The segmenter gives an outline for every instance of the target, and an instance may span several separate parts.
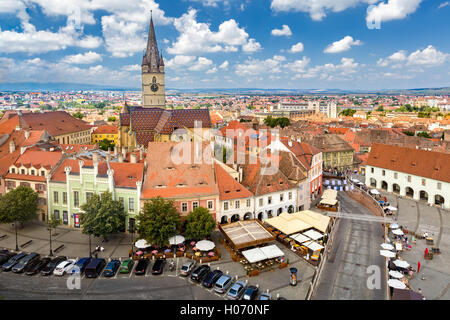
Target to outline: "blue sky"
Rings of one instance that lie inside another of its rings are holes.
[[[166,84],[168,88],[297,88],[382,89],[450,86],[450,1],[439,0],[180,0],[0,0],[0,82],[69,82],[130,87],[140,87],[140,65],[148,31],[149,17],[152,9],[160,50],[164,56],[166,67]]]

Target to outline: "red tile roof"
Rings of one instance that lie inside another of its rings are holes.
[[[45,176],[26,175],[22,174],[16,174],[8,173],[7,175],[6,173],[5,179],[18,180],[24,180],[42,182],[46,182],[46,180]]]
[[[58,162],[62,156],[62,152],[57,151],[57,152],[44,151],[26,150],[17,160],[15,163],[16,166],[25,165],[31,165],[34,167],[40,167],[53,168]]]
[[[92,134],[118,134],[118,127],[113,125],[101,125],[103,126],[99,126]]]
[[[219,189],[220,195],[219,200],[225,200],[236,199],[252,197],[254,195],[242,185],[226,172],[226,171],[220,164],[215,164],[215,169],[217,181]]]
[[[380,144],[373,144],[367,161],[367,165],[406,173],[418,176],[446,182],[450,182],[450,154],[428,151],[419,149]]]

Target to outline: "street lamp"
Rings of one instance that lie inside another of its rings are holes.
[[[50,242],[50,252],[49,256],[53,256],[52,245],[52,241],[51,230],[53,229],[49,228],[48,227],[49,232]]]
[[[16,243],[16,247],[15,251],[19,251],[18,242],[17,226],[17,221],[14,222],[15,229]]]
[[[131,247],[131,255],[133,258],[134,254],[134,243],[133,245],[134,237],[135,228],[134,224],[134,220],[129,220],[129,232],[130,232],[132,236]]]

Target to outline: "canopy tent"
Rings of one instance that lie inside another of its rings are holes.
[[[389,273],[389,275],[395,278],[400,279],[404,277],[404,275],[400,272],[394,270],[390,270]]]
[[[320,204],[331,205],[333,206],[337,204],[338,200],[336,199],[332,199],[324,198],[326,199],[322,199],[320,202]]]
[[[391,287],[399,289],[405,289],[406,287],[406,285],[402,282],[400,280],[394,279],[389,279],[388,281],[388,285]]]
[[[264,247],[249,249],[250,250],[245,250],[241,252],[246,259],[251,263],[255,263],[256,262],[274,258],[281,257],[285,255],[276,245],[272,245]]]
[[[391,225],[390,223],[390,228],[393,229],[398,229],[399,227],[400,226],[396,223],[392,223]]]
[[[185,241],[185,237],[180,235],[175,235],[177,236],[174,236],[170,238],[169,237],[169,241],[170,245],[177,245],[183,243]]]
[[[243,221],[239,221],[231,223],[224,225],[219,225],[219,229],[232,246],[237,249],[240,249],[252,246],[254,246],[266,243],[275,239],[275,236],[269,231],[257,220],[247,220]],[[271,219],[267,219],[266,221]]]
[[[208,251],[214,249],[215,246],[214,242],[207,240],[202,240],[198,242],[197,241],[196,247],[201,251]]]
[[[268,260],[269,259],[280,257],[286,255],[275,245],[268,245],[270,246],[260,247],[260,250],[264,253]]]
[[[139,249],[143,249],[147,248],[151,246],[151,244],[148,244],[146,240],[144,239],[139,239],[141,240],[137,240],[135,244],[135,247]]]
[[[398,209],[397,208],[392,206],[388,206],[387,209],[391,211],[397,211]]]
[[[324,249],[324,246],[321,245],[316,242],[312,241],[308,242],[307,242],[302,245],[304,245],[308,248],[313,251],[318,251]]]
[[[403,247],[402,249],[402,244],[397,242],[395,244],[395,249],[398,251],[402,251]]]
[[[304,231],[305,230],[309,229],[313,226],[299,219],[294,216],[295,214],[282,213],[281,215],[273,218],[266,219],[264,222],[268,224],[277,229],[283,233],[287,235]]]
[[[298,234],[290,235],[290,239],[291,238],[300,243],[307,242],[307,241],[311,241],[312,240],[303,234],[297,233]]]
[[[380,255],[386,257],[391,258],[393,258],[397,255],[394,252],[386,250],[380,250]]]
[[[323,238],[324,234],[321,233],[314,230],[309,230],[305,232],[302,234],[308,237],[312,240],[317,240],[321,238]]]
[[[378,190],[376,189],[372,189],[371,188],[370,193],[377,195],[379,195],[380,194]]]
[[[399,229],[395,229],[391,231],[393,232],[392,233],[396,235],[404,235],[403,231]]]
[[[324,191],[322,195],[322,199],[336,199],[337,197],[337,191],[332,189],[328,189]]]
[[[410,266],[408,262],[403,260],[398,260],[398,259],[392,262],[398,267],[406,269],[407,268]]]
[[[331,217],[322,214],[309,210],[305,210],[303,211],[297,212],[293,214],[296,218],[301,220],[307,223],[308,224],[312,225],[313,228],[323,233],[327,232],[331,219]]]
[[[381,246],[383,249],[388,250],[393,250],[394,248],[395,247],[390,244],[384,243],[382,243]]]

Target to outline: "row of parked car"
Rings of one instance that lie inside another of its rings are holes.
[[[252,285],[248,286],[244,281],[233,281],[234,278],[230,275],[225,274],[220,270],[211,270],[210,266],[204,265],[197,266],[195,261],[186,262],[181,268],[180,274],[184,276],[190,276],[191,280],[200,283],[207,288],[213,288],[214,291],[220,294],[226,294],[226,297],[233,300],[272,300],[272,296],[267,293],[259,293],[258,287]]]

